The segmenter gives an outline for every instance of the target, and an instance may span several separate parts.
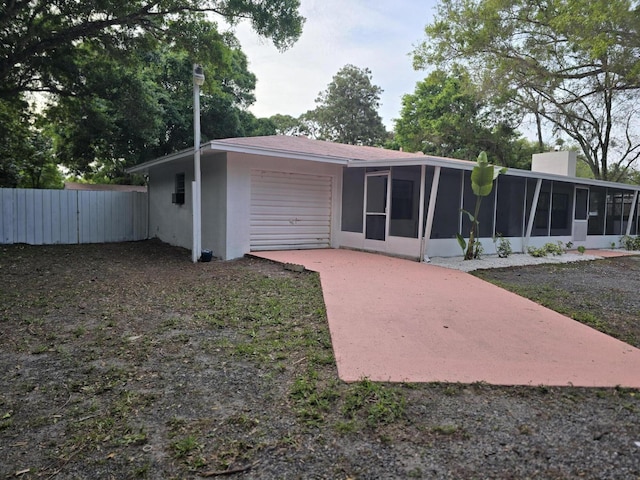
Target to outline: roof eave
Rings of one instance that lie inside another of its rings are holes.
[[[138,173],[147,172],[150,168],[171,162],[184,159],[193,156],[194,150],[193,148],[188,148],[175,153],[160,157],[126,169],[125,171],[128,173]]]
[[[223,152],[238,153],[256,155],[260,155],[275,156],[281,158],[286,158],[335,164],[346,165],[354,159],[344,157],[340,157],[306,153],[299,153],[288,150],[280,149],[269,147],[260,147],[245,145],[239,145],[232,142],[226,142],[223,140],[213,140],[204,145],[202,149],[217,152]]]
[[[356,163],[350,163],[348,167],[380,167],[403,166],[438,166],[446,168],[453,168],[461,170],[472,170],[476,164],[475,162],[439,157],[425,156],[422,158],[410,158],[406,159],[382,160],[369,161]],[[507,174],[522,177],[575,183],[576,184],[614,188],[620,188],[635,191],[640,191],[640,185],[636,185],[578,177],[569,176],[511,168],[507,168]]]

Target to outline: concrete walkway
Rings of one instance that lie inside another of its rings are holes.
[[[365,377],[375,381],[442,382],[485,382],[504,385],[529,385],[620,386],[640,388],[640,350],[466,273],[411,261],[355,251],[327,249],[313,250],[262,252],[256,255],[273,261],[300,264],[320,275],[330,330],[340,378],[346,381],[356,381]]]

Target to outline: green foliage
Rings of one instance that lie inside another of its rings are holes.
[[[406,151],[421,151],[427,154],[473,160],[482,151],[486,151],[496,159],[497,164],[511,167],[526,168],[530,165],[531,155],[537,150],[526,140],[520,137],[511,125],[512,121],[506,118],[501,118],[482,101],[480,92],[474,84],[468,72],[461,68],[457,68],[450,74],[442,70],[434,71],[416,85],[415,93],[403,96],[400,118],[395,120],[395,141]]]
[[[81,81],[75,59],[85,43],[97,40],[113,57],[139,46],[159,42],[167,46],[176,45],[183,49],[187,43],[191,51],[206,48],[207,39],[196,35],[196,42],[185,34],[194,18],[216,15],[232,22],[246,18],[257,33],[271,39],[278,48],[287,49],[300,37],[304,20],[299,13],[299,0],[273,0],[266,2],[251,0],[165,0],[161,2],[146,0],[114,0],[107,2],[80,2],[73,0],[61,0],[54,2],[46,0],[35,0],[28,2],[5,2],[0,22],[0,98],[31,90],[35,91],[64,92],[74,94]]]
[[[247,19],[258,33],[272,39],[278,48],[287,48],[299,37],[304,19],[298,14],[299,0],[276,0],[267,3],[250,0],[201,0],[151,2],[143,0],[103,2],[49,1],[38,0],[31,2],[14,2],[4,7],[0,22],[0,126],[0,165],[0,183],[11,185],[19,184],[22,158],[30,158],[30,128],[24,120],[32,115],[30,107],[21,101],[23,91],[46,92],[46,121],[37,130],[52,139],[55,158],[76,174],[91,180],[95,177],[111,182],[131,181],[124,172],[128,166],[193,145],[193,102],[192,65],[196,60],[205,66],[206,81],[201,101],[203,140],[233,136],[273,134],[276,127],[265,119],[257,119],[245,109],[254,102],[255,77],[248,69],[248,61],[232,33],[220,33],[207,11],[230,20]],[[42,154],[28,174],[31,183],[40,183],[55,172],[44,166]],[[36,154],[44,151],[36,145]]]
[[[587,249],[583,246],[581,245],[577,247],[577,250],[580,254],[584,254],[586,250]]]
[[[627,250],[631,251],[635,251],[640,250],[640,237],[636,236],[634,237],[625,235],[620,238],[620,245]]]
[[[379,113],[381,88],[372,84],[372,72],[367,68],[362,69],[352,65],[347,65],[338,71],[325,91],[320,92],[316,100],[317,107],[304,115],[305,127],[310,135],[326,140],[342,143],[357,145],[377,145],[382,144],[386,136],[386,131]]]
[[[268,118],[275,125],[275,134],[282,135],[288,135],[293,136],[306,134],[306,129],[303,120],[300,118],[296,118],[289,115],[276,114]]]
[[[129,181],[124,169],[135,164],[193,146],[193,104],[192,63],[189,52],[178,47],[149,50],[139,49],[126,55],[126,62],[115,61],[100,45],[86,44],[76,61],[83,72],[85,80],[76,97],[63,97],[48,109],[47,116],[54,134],[57,157],[75,174],[93,180],[98,177],[107,183]],[[192,42],[207,40],[207,47],[199,50],[205,70],[206,81],[201,98],[201,124],[203,140],[228,137],[271,134],[275,133],[275,126],[266,119],[258,119],[244,109],[254,101],[255,76],[247,70],[247,58],[237,47],[237,40],[229,34],[221,35],[211,24],[204,22],[193,22],[181,38],[190,37]]]
[[[406,403],[404,397],[395,389],[387,387],[379,383],[372,382],[366,377],[352,386],[345,398],[342,410],[343,414],[354,419],[358,415],[364,415],[367,425],[374,427],[383,424],[387,424],[397,420],[404,416]]]
[[[494,243],[496,243],[496,251],[499,258],[507,258],[513,253],[511,245],[509,240],[498,233],[494,239]]]
[[[57,167],[50,139],[44,132],[41,125],[41,118],[37,115],[29,116],[27,112],[29,105],[20,99],[6,100],[0,99],[0,187],[19,188],[62,188],[62,176]]]
[[[551,255],[558,256],[566,253],[565,247],[562,241],[558,241],[557,243],[545,243],[542,247],[538,248],[534,247],[528,247],[527,251],[530,256],[537,257],[546,257],[547,255]]]
[[[463,250],[465,260],[470,260],[479,257],[482,253],[482,248],[479,242],[476,238],[479,223],[477,219],[479,214],[482,198],[491,194],[493,187],[494,180],[501,174],[506,172],[506,167],[498,168],[488,163],[486,152],[482,152],[478,155],[477,162],[472,171],[471,176],[472,189],[476,197],[475,213],[473,214],[465,210],[461,211],[468,216],[472,223],[471,229],[468,242],[459,234],[456,235],[459,244]]]
[[[506,110],[517,118],[529,117],[537,125],[539,147],[543,148],[543,133],[545,129],[579,147],[595,178],[615,181],[620,179],[640,155],[640,136],[636,128],[640,113],[636,107],[640,85],[640,58],[637,54],[637,35],[640,28],[640,20],[635,3],[625,0],[552,0],[543,2],[478,0],[442,0],[432,23],[426,27],[427,39],[414,51],[414,65],[418,68],[446,68],[453,72],[461,64],[468,66],[473,77],[479,80],[483,101]]]

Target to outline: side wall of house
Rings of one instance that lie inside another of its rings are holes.
[[[239,258],[250,251],[251,184],[251,173],[256,170],[268,172],[284,172],[288,173],[330,176],[332,180],[331,247],[338,247],[341,216],[342,169],[340,165],[310,161],[261,156],[239,153],[228,153],[226,195],[227,206],[226,231],[226,251],[223,258],[228,259]]]
[[[216,257],[228,259],[226,238],[227,232],[227,218],[228,196],[226,179],[227,175],[227,161],[225,152],[220,154],[203,156],[201,161],[202,189],[201,197],[202,203],[202,248],[211,250]]]
[[[149,237],[159,239],[169,244],[190,249],[192,248],[192,192],[191,183],[193,179],[193,162],[189,159],[160,165],[151,169],[149,173]],[[181,173],[185,174],[185,191],[183,204],[172,203],[172,196],[175,192],[176,186],[176,175]]]

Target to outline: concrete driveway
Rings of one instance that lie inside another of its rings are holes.
[[[503,385],[568,385],[594,387],[617,386],[640,388],[640,350],[521,297],[460,271],[379,255],[347,250],[311,250],[263,252],[254,255],[274,261],[299,264],[320,274],[330,330],[340,378],[346,381],[356,381],[365,377],[375,381],[410,382],[484,382]]]

